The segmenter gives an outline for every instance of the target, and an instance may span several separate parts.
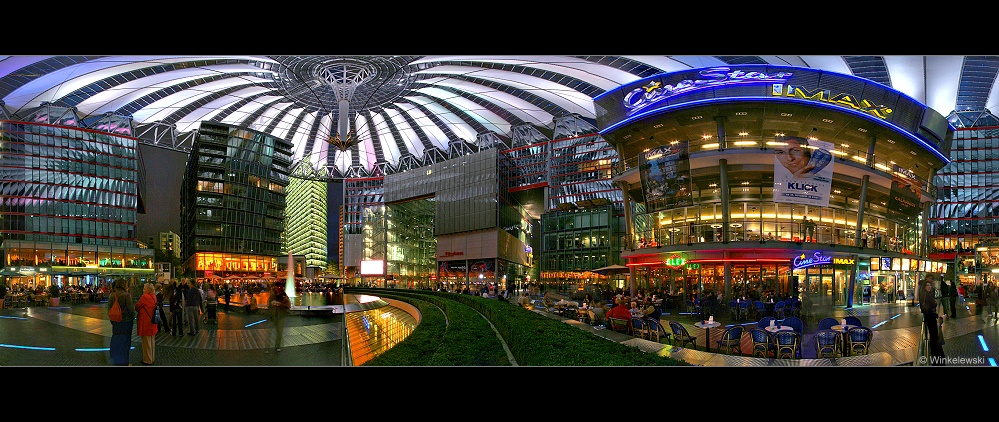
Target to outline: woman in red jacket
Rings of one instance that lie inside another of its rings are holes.
[[[142,342],[142,363],[146,365],[152,365],[154,361],[155,349],[155,337],[158,332],[158,324],[154,324],[151,320],[153,316],[156,305],[156,300],[154,291],[154,287],[152,283],[145,283],[143,287],[143,293],[140,297],[136,305],[136,313],[138,322],[137,333],[141,338]]]

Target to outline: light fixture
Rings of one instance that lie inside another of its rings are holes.
[[[713,223],[715,224],[711,224],[710,227],[715,228],[722,228],[723,226],[722,224],[718,223]]]
[[[742,224],[740,223],[730,223],[730,227],[736,227],[734,228],[742,227]]]

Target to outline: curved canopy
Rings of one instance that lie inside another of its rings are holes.
[[[197,56],[0,56],[0,97],[6,118],[26,118],[45,105],[72,108],[84,127],[110,115],[130,117],[136,137],[165,147],[188,151],[201,121],[215,121],[269,133],[293,142],[296,161],[312,168],[335,168],[341,175],[353,167],[370,170],[381,162],[394,166],[408,156],[420,161],[429,149],[446,152],[457,143],[476,143],[476,138],[490,133],[508,139],[515,127],[530,125],[549,135],[560,117],[569,115],[595,122],[594,97],[621,85],[659,73],[710,66],[749,64],[771,64],[808,67],[847,74],[876,81],[904,93],[948,117],[953,126],[999,126],[994,114],[999,106],[999,90],[995,89],[999,62],[999,56],[688,56],[322,56],[318,55],[290,56],[201,55]],[[142,135],[165,130],[173,133],[170,139]]]

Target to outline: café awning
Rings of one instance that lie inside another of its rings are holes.
[[[616,264],[591,270],[590,271],[603,275],[614,274],[628,273],[630,269],[626,266]]]

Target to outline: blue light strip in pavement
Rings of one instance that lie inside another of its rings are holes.
[[[19,345],[1,344],[0,343],[0,347],[15,348],[20,349],[33,350],[50,351],[54,351],[56,348],[48,347],[23,346]]]
[[[984,351],[987,352],[989,351],[989,348],[985,342],[984,338],[982,334],[980,334],[977,336],[980,343],[981,344]]]
[[[997,366],[997,362],[996,362],[995,358],[990,357],[988,360],[990,364],[990,366],[994,366],[993,367]]]
[[[25,317],[7,316],[0,316],[0,318],[13,319],[23,320],[27,320],[27,318]]]
[[[265,320],[267,319],[263,320],[248,324],[243,327],[246,328],[247,328],[264,322],[268,320]]]

